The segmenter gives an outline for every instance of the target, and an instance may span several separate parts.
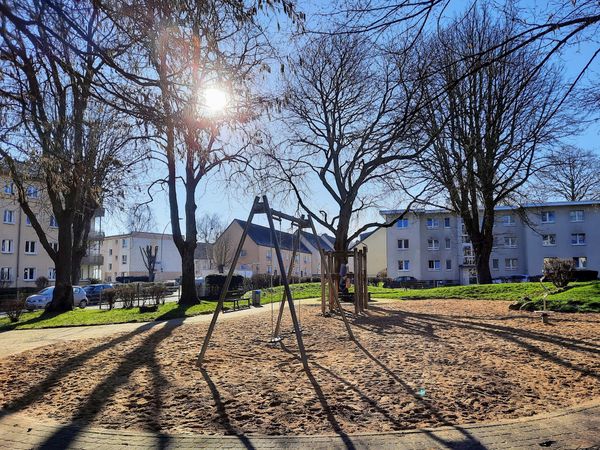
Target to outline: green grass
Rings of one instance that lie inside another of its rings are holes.
[[[6,317],[0,318],[0,331],[15,329],[30,329],[108,324],[134,322],[145,322],[195,316],[201,314],[208,314],[214,311],[217,302],[204,302],[198,305],[188,306],[180,306],[176,303],[169,303],[160,306],[157,312],[140,313],[138,308],[105,310],[89,309],[78,309],[65,313],[45,316],[42,311],[24,313],[18,323],[12,324]],[[377,287],[368,287],[373,298],[408,300],[413,299],[470,299],[520,301],[525,297],[531,298],[530,302],[526,305],[526,309],[541,309],[544,290],[539,283],[508,283],[504,284],[461,286],[406,290]],[[562,291],[547,296],[548,309],[559,311],[600,312],[600,280],[595,282],[573,283]],[[290,286],[294,299],[319,298],[321,291],[319,283],[304,283]],[[273,288],[263,289],[262,304],[281,301],[283,293],[283,286]],[[552,291],[556,291],[551,284],[545,284]],[[231,307],[231,303],[226,303],[225,308]]]

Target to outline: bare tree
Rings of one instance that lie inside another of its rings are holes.
[[[155,269],[159,247],[159,246],[146,245],[145,247],[140,247],[140,251],[142,258],[143,263],[148,272],[148,278],[150,282],[154,282],[156,270]]]
[[[600,156],[590,151],[572,146],[565,146],[558,150],[551,151],[544,159],[544,163],[536,173],[529,188],[545,199],[560,199],[568,201],[595,200],[600,200]]]
[[[510,202],[513,195],[525,184],[532,172],[542,148],[557,136],[560,117],[556,114],[562,98],[563,91],[557,71],[537,65],[543,56],[531,46],[501,57],[496,54],[505,54],[505,48],[496,44],[504,42],[514,31],[512,23],[493,19],[484,11],[473,9],[420,47],[421,70],[424,78],[430,73],[427,83],[421,84],[423,94],[427,99],[427,107],[421,110],[421,119],[414,132],[421,133],[423,141],[432,141],[432,145],[421,156],[416,177],[432,181],[444,191],[442,206],[450,209],[462,218],[465,230],[472,243],[479,283],[491,283],[489,260],[493,244],[493,230],[496,206]],[[495,52],[483,51],[495,47]]]
[[[216,266],[219,273],[224,273],[225,268],[226,268],[233,262],[233,258],[235,249],[234,245],[228,235],[224,234],[220,234],[212,246],[212,260]]]
[[[137,204],[131,208],[129,212],[125,217],[125,226],[128,233],[141,232],[149,232],[155,229],[156,225],[152,212],[148,204]]]
[[[198,242],[209,243],[214,243],[226,228],[224,223],[218,214],[214,213],[212,214],[204,213],[198,217],[196,222]]]
[[[197,244],[196,211],[196,189],[207,174],[219,170],[226,170],[236,164],[244,164],[256,137],[255,128],[257,118],[264,109],[264,99],[257,95],[257,78],[261,70],[266,69],[265,60],[267,56],[263,30],[256,19],[265,9],[234,0],[212,0],[200,2],[184,1],[175,3],[168,1],[100,2],[106,14],[118,20],[122,35],[121,40],[129,43],[130,51],[122,58],[114,59],[104,53],[104,58],[119,76],[119,81],[107,80],[104,87],[127,111],[154,131],[153,157],[166,165],[166,176],[155,182],[167,188],[173,239],[182,259],[181,304],[192,304],[198,301],[194,277],[194,252]],[[289,1],[267,2],[267,9],[279,9],[292,16],[294,9]],[[185,229],[180,226],[179,217],[183,217]]]
[[[55,8],[46,3],[2,1],[0,5],[0,63],[3,77],[0,92],[6,110],[9,132],[0,149],[17,190],[17,200],[30,221],[43,247],[56,266],[56,287],[49,309],[53,311],[70,310],[73,304],[72,284],[79,279],[81,258],[85,255],[90,224],[96,210],[108,195],[118,192],[128,165],[123,158],[125,153],[131,154],[131,127],[128,121],[98,103],[93,97],[93,83],[103,69],[103,62],[91,53],[91,42],[101,42],[111,51],[109,43],[104,40],[107,27],[94,5],[52,1]],[[35,212],[27,192],[28,184],[41,179],[44,185],[44,196],[51,204],[51,212],[58,226],[58,248],[53,247],[46,234],[48,217]],[[78,22],[85,32],[81,35],[73,32],[66,20]]]
[[[296,59],[292,61],[286,92],[286,101],[282,120],[288,132],[287,139],[279,145],[272,146],[269,152],[268,166],[278,169],[266,171],[272,188],[290,193],[304,211],[335,236],[335,250],[339,252],[347,251],[349,244],[365,231],[380,226],[390,226],[394,223],[369,222],[352,230],[353,222],[359,214],[374,210],[380,202],[391,203],[393,193],[398,189],[399,173],[422,151],[414,147],[410,134],[420,99],[408,75],[411,63],[406,52],[395,58],[378,50],[374,43],[361,36],[333,34],[315,38],[297,52]],[[337,268],[345,258],[336,256]],[[318,196],[311,197],[312,189],[319,189]]]

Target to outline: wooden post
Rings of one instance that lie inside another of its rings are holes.
[[[354,284],[354,306],[355,314],[357,315],[360,313],[362,304],[361,299],[360,276],[360,258],[359,260],[360,251],[355,247],[353,251],[353,262]]]
[[[300,226],[297,231],[297,235],[294,236],[293,241],[292,252],[292,256],[288,270],[288,279],[293,276],[293,271],[295,260],[297,254],[299,249],[300,235]],[[285,305],[285,291],[282,295],[282,299],[280,305],[278,316],[274,333],[274,337],[278,337],[280,333],[281,327],[281,323]]]
[[[367,310],[369,308],[368,301],[369,297],[368,288],[368,282],[367,259],[367,252],[368,248],[365,246],[363,249],[363,290],[364,288],[363,295],[363,310]]]
[[[320,257],[321,261],[320,265],[321,269],[320,271],[321,291],[321,311],[324,316],[326,312],[326,278],[325,274],[327,273],[327,268],[325,267],[326,261],[325,263],[325,258],[323,254],[323,250],[319,250]],[[318,235],[317,238],[318,240]]]

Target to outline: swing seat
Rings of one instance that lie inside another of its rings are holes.
[[[228,291],[226,296],[223,302],[229,302],[233,303],[233,311],[241,309],[240,305],[240,301],[247,301],[247,307],[250,308],[250,297],[244,297],[247,291],[241,290],[235,290],[233,291]]]

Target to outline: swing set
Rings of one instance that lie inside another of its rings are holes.
[[[258,196],[255,197],[254,202],[232,261],[216,307],[199,355],[197,365],[201,367],[219,315],[223,310],[223,305],[238,261],[251,224],[255,215],[266,214],[271,236],[276,236],[274,220],[280,221],[285,220],[291,222],[292,227],[296,225],[297,229],[294,234],[292,256],[287,274],[282,255],[279,239],[270,239],[275,251],[284,290],[276,325],[272,333],[270,342],[275,343],[281,341],[281,323],[286,302],[287,301],[300,354],[301,360],[305,369],[308,370],[307,356],[302,337],[302,331],[294,303],[289,283],[289,279],[293,272],[293,266],[300,244],[300,235],[303,229],[308,228],[316,238],[317,248],[321,258],[321,268],[327,268],[326,255],[322,248],[312,219],[303,217],[298,218],[270,208],[267,198],[263,194],[262,199]],[[350,338],[355,340],[345,312],[342,308],[337,296],[330,300],[340,313]],[[333,278],[330,270],[325,270],[329,285],[333,286]]]

